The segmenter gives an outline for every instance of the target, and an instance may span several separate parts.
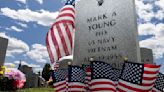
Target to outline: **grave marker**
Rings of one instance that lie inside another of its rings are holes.
[[[153,64],[153,53],[151,49],[145,48],[140,48],[141,54],[141,62],[144,63],[148,63]]]
[[[90,58],[94,58],[94,60],[98,60],[108,62],[112,64],[112,66],[116,67],[117,68],[121,68],[124,61],[123,60],[124,57],[128,57],[129,60],[133,62],[141,62],[140,55],[139,43],[137,38],[138,36],[137,29],[136,14],[135,9],[134,0],[82,0],[77,3],[75,10],[76,8],[76,21],[75,26],[76,30],[75,34],[74,55],[73,64],[78,65],[84,64],[88,64],[90,59]]]

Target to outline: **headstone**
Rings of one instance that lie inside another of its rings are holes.
[[[68,68],[70,62],[71,65],[73,61],[73,57],[71,56],[66,56],[62,58],[59,60],[60,64],[59,62],[59,67],[60,69],[67,68]]]
[[[0,36],[0,66],[4,64],[6,53],[7,48],[8,44],[8,39],[4,38],[1,38]]]
[[[24,86],[24,88],[34,88],[39,86],[39,82],[38,84],[39,79],[39,75],[34,73],[33,72],[32,67],[30,67],[26,65],[23,65],[19,67],[19,70],[25,74],[26,76],[26,82]]]
[[[154,62],[153,57],[153,53],[151,49],[145,48],[140,48],[141,54],[141,62],[144,63],[148,63],[153,64],[153,60]]]
[[[64,68],[68,68],[68,62],[71,62],[72,64],[72,60],[67,59],[62,61],[61,61],[59,65],[59,68],[62,69]]]
[[[134,0],[82,0],[77,3],[76,8],[76,19],[75,26],[76,30],[75,34],[74,53],[73,64],[77,65],[81,65],[81,63],[86,64],[88,64],[90,58],[94,58],[94,60],[99,60],[104,61],[109,63],[113,66],[117,68],[121,68],[124,61],[123,58],[126,57],[131,61],[134,62],[141,62],[139,45],[137,28],[136,15],[135,9]]]

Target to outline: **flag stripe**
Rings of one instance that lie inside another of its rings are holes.
[[[67,34],[68,36],[69,42],[70,40],[71,50],[72,48],[72,39],[71,30],[69,29],[68,24],[64,23],[63,24],[64,26]]]
[[[85,90],[85,85],[83,83],[77,82],[69,82],[68,85],[68,90],[72,92],[72,91],[76,92],[75,91],[77,92],[80,91]]]
[[[153,65],[148,64],[144,64],[143,72],[140,73],[143,73],[142,78],[141,77],[142,81],[141,84],[137,84],[123,80],[124,79],[119,79],[118,88],[118,90],[128,91],[133,92],[135,91],[140,92],[149,92],[152,88],[157,77],[157,75],[159,71],[160,66],[155,65],[151,64]],[[133,67],[136,66],[135,67],[139,65],[139,64],[137,65],[136,63],[136,65],[133,63],[126,63],[126,68],[124,65],[124,69],[128,68],[131,69],[135,68]],[[123,74],[123,75],[127,75],[128,73],[127,71],[127,74]],[[133,78],[134,77],[131,77],[129,78]],[[129,68],[130,66],[132,68]],[[141,63],[140,66],[142,65]],[[135,76],[134,74],[133,76]],[[138,76],[137,74],[136,76]],[[136,79],[132,79],[134,80]]]
[[[53,87],[57,92],[65,90],[66,86],[66,81],[63,81],[59,82],[55,83],[54,82]]]
[[[75,17],[75,15],[73,11],[69,10],[66,10],[61,12],[60,11],[59,16],[66,13],[67,15],[68,13],[71,14],[71,16]]]
[[[65,20],[66,21],[72,21],[74,24],[74,18],[65,16],[63,17],[59,17],[61,18],[56,19],[57,22]]]
[[[48,51],[51,63],[54,63],[54,57],[52,56],[54,56],[51,51],[51,49],[48,39],[49,36],[48,35],[49,33],[47,31],[46,38],[46,43],[47,51]]]
[[[58,43],[55,35],[54,36],[54,31],[52,26],[51,31],[51,35],[54,46],[56,50],[57,56],[59,59],[61,57],[61,53],[60,52]],[[56,32],[55,31],[55,33],[56,33]],[[58,59],[57,58],[57,60],[58,60]]]
[[[50,46],[50,50],[51,50],[53,56],[51,57],[55,60],[51,63],[54,64],[55,62],[56,60],[57,62],[57,55],[56,50],[53,44],[54,44],[51,37],[51,31],[49,31],[48,34],[48,42]],[[49,52],[49,54],[50,54],[50,53]]]
[[[102,90],[103,92],[104,90],[109,91],[109,90],[114,91],[116,90],[114,83],[114,82],[108,79],[93,79],[95,80],[91,80],[91,84],[90,87],[91,85],[90,89],[93,91],[97,91],[95,90],[100,91]]]
[[[71,45],[68,34],[67,33],[66,27],[65,26],[63,22],[61,25],[60,23],[60,26],[62,30],[61,30],[63,34],[66,45],[68,53],[66,56],[70,54],[72,54],[71,51],[72,47],[71,49]]]
[[[122,88],[120,89],[125,88],[131,90],[132,90],[135,91],[133,90],[140,92],[142,92],[150,90],[152,87],[153,86],[142,86],[133,84],[122,80],[119,80],[118,87],[118,88]]]
[[[99,84],[107,84],[108,85],[109,84],[113,86],[116,86],[113,84],[115,83],[110,80],[104,79],[99,79],[91,81],[91,86],[93,86]]]
[[[74,7],[70,5],[66,5],[68,6],[65,6],[60,10],[61,12],[69,10],[70,11],[71,11],[75,13]]]
[[[69,13],[63,13],[65,14],[61,14],[56,18],[65,17],[70,17],[74,19],[75,19],[74,15],[73,15]]]
[[[152,92],[163,92],[159,90],[153,87]]]
[[[56,27],[58,31],[59,37],[60,35],[61,43],[62,44],[65,54],[65,56],[69,55],[69,53],[65,39],[65,35],[64,37],[62,30],[64,29],[61,30],[61,26],[63,26],[59,24],[57,25],[56,26]]]
[[[60,33],[59,29],[56,28],[60,25],[58,24],[57,23],[54,27],[54,31],[55,29],[54,34],[55,36],[59,47],[60,57],[58,58],[61,58],[61,56],[65,56],[66,55],[64,49],[62,41],[62,37],[59,36],[61,36]]]
[[[158,70],[160,67],[160,65],[148,64],[144,64],[145,70],[150,69],[152,69],[154,71],[158,71]]]
[[[60,20],[62,21],[58,21],[53,24],[54,25],[61,23],[66,23],[71,24],[71,27],[72,25],[74,29],[75,28],[74,25],[74,21],[66,20]]]
[[[151,80],[149,81],[154,80],[158,77],[143,77],[144,80],[149,80],[147,81]]]
[[[159,74],[156,73],[152,74],[148,74],[144,73],[143,76],[148,77],[155,77]]]
[[[106,88],[108,87],[104,88],[99,88],[91,89],[91,92],[96,91],[96,92],[98,91],[102,92],[100,91],[104,91],[108,92],[112,91],[115,92],[116,90],[112,88]],[[109,90],[110,90],[111,91],[109,91]]]

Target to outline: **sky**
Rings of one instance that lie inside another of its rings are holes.
[[[46,33],[49,29],[51,25],[55,20],[57,16],[60,9],[64,4],[64,0],[0,0],[0,37],[8,38],[9,42],[7,52],[6,54],[5,65],[9,66],[12,64],[16,66],[14,67],[17,67],[21,59],[22,63],[22,64],[32,66],[35,72],[42,70],[42,68],[45,64],[50,62],[46,47],[45,46],[45,39]],[[153,50],[154,60],[154,62],[160,65],[162,65],[160,70],[163,74],[164,72],[164,0],[135,0],[135,4],[137,17],[138,30],[139,36],[139,41],[140,47],[144,47],[149,48]]]

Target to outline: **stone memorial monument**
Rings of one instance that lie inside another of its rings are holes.
[[[8,44],[8,39],[4,38],[1,38],[0,36],[0,66],[4,64],[6,53],[7,48]]]
[[[154,62],[153,57],[153,53],[151,49],[145,48],[140,48],[141,56],[141,62],[144,63],[148,63],[153,64],[153,60]]]
[[[77,3],[77,4],[75,8],[76,10],[76,14],[75,29],[76,27],[75,38],[73,60],[73,64],[79,65],[84,64],[88,64],[91,57],[95,60],[97,60],[104,61],[109,63],[113,66],[117,68],[121,68],[124,61],[123,57],[127,57],[130,61],[135,62],[141,62],[139,45],[137,28],[136,15],[135,9],[134,0],[82,0]]]

